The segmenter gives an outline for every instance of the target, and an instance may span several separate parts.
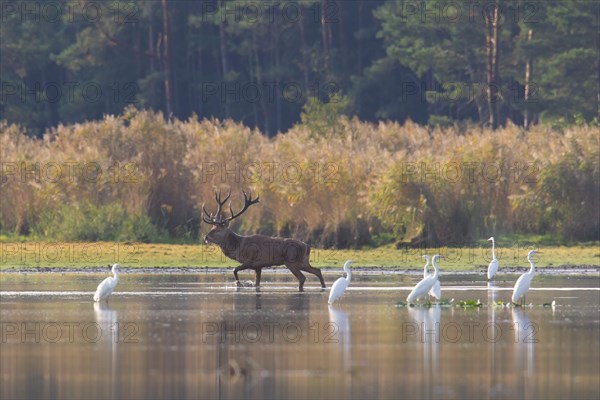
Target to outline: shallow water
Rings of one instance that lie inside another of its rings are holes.
[[[479,309],[396,307],[397,302],[404,299],[419,277],[399,275],[356,275],[341,304],[327,308],[328,291],[321,291],[310,276],[304,293],[298,293],[292,276],[264,273],[262,289],[233,287],[230,274],[165,275],[122,274],[119,286],[107,305],[94,304],[90,299],[102,275],[62,274],[3,274],[0,278],[1,331],[0,392],[2,398],[326,398],[592,398],[600,397],[600,293],[598,276],[536,276],[526,300],[534,306],[519,309],[488,306],[496,300],[509,301],[516,275],[505,275],[489,287],[480,275],[443,276],[442,295],[449,300],[480,299],[484,306]],[[325,276],[329,286],[338,274]],[[541,307],[555,299],[556,307]]]

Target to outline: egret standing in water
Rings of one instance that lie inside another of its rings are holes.
[[[492,255],[493,259],[492,260],[489,264],[487,274],[488,280],[491,280],[495,275],[498,269],[499,265],[499,263],[496,257],[495,246],[495,242],[494,237],[491,237],[487,240],[492,242]]]
[[[95,302],[103,301],[107,301],[110,296],[115,288],[118,282],[118,277],[120,266],[119,264],[113,264],[111,271],[114,276],[112,277],[108,277],[101,282],[98,286],[93,298]]]
[[[441,298],[441,289],[439,280],[436,280],[436,282],[432,288],[430,289],[429,294],[431,296],[438,300],[442,299]],[[425,278],[429,275],[427,271],[430,264],[430,259],[429,255],[424,255],[421,257],[426,259],[426,264],[425,264],[423,277]]]
[[[522,306],[525,302],[525,293],[529,290],[531,282],[535,272],[535,267],[531,257],[539,252],[535,250],[530,250],[527,257],[531,267],[529,271],[520,276],[515,285],[512,296],[512,302],[516,304],[519,299],[522,299],[521,304]]]
[[[338,278],[334,283],[331,288],[330,295],[329,294],[328,304],[330,305],[337,300],[341,298],[345,291],[351,280],[351,275],[350,264],[354,262],[351,260],[347,260],[344,265],[343,268],[347,275],[345,278],[343,277]]]
[[[434,273],[426,276],[416,285],[407,298],[407,302],[412,302],[418,299],[429,292],[434,286],[437,281],[438,283],[439,268],[435,260],[440,258],[440,255],[434,255],[432,261],[433,261]]]

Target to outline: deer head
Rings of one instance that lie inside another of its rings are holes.
[[[224,243],[227,235],[231,232],[228,227],[229,226],[229,222],[243,214],[251,205],[259,202],[259,195],[256,199],[252,199],[252,196],[248,197],[246,193],[242,192],[244,196],[244,205],[241,211],[235,214],[229,201],[229,207],[231,216],[223,219],[222,210],[223,205],[229,200],[231,193],[228,194],[224,200],[221,200],[221,192],[217,193],[215,190],[215,199],[218,205],[218,208],[215,214],[209,213],[203,204],[203,211],[205,215],[203,218],[204,222],[214,226],[205,238],[205,243],[213,243],[219,245]]]

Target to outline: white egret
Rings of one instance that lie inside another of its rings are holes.
[[[437,280],[433,287],[429,290],[429,295],[439,300],[441,299],[441,289],[439,280]],[[429,255],[423,255],[422,258],[425,258],[427,262],[425,264],[423,277],[426,277],[430,274],[427,272],[430,264],[430,259]]]
[[[440,255],[434,255],[432,261],[433,259],[434,272],[433,274],[429,274],[425,277],[416,285],[407,298],[407,302],[412,302],[416,300],[429,292],[433,288],[435,284],[438,280],[439,272],[439,268],[435,261],[436,261],[436,258],[440,258]]]
[[[103,301],[107,301],[110,296],[115,288],[118,282],[118,277],[120,266],[119,264],[113,264],[111,271],[114,276],[112,277],[108,277],[101,282],[98,286],[93,298],[95,302]]]
[[[351,280],[351,275],[350,264],[355,261],[349,260],[344,263],[343,268],[347,275],[345,278],[341,277],[336,280],[332,286],[331,289],[328,301],[329,305],[341,298],[345,291]]]
[[[492,260],[489,264],[487,274],[488,280],[490,280],[493,278],[497,271],[499,266],[499,263],[496,257],[495,246],[495,242],[494,237],[491,237],[487,240],[492,242]]]
[[[512,302],[515,303],[521,298],[522,298],[521,304],[524,304],[525,300],[525,293],[529,290],[531,282],[535,272],[535,267],[531,257],[539,252],[535,250],[530,250],[527,257],[531,267],[530,270],[519,277],[515,284],[512,296]]]

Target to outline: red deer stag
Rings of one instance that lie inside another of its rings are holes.
[[[262,268],[281,265],[285,265],[296,277],[299,281],[299,291],[302,291],[306,278],[301,271],[312,273],[319,278],[322,288],[326,287],[320,270],[311,266],[309,262],[310,248],[307,244],[297,240],[272,237],[261,235],[241,236],[231,231],[228,226],[230,221],[240,216],[252,205],[259,201],[259,196],[254,199],[250,198],[243,192],[245,204],[241,211],[234,213],[230,201],[229,208],[232,216],[225,218],[221,215],[222,207],[230,198],[231,193],[222,201],[220,192],[215,192],[215,199],[219,207],[215,214],[208,213],[203,205],[204,214],[203,221],[214,226],[205,238],[205,243],[213,243],[219,246],[226,256],[241,263],[234,270],[235,282],[240,286],[238,272],[247,269],[254,269],[256,276],[255,286],[260,286]]]

